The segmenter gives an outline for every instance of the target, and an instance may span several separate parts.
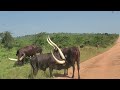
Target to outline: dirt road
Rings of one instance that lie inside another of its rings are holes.
[[[112,48],[105,52],[86,61],[81,63],[80,66],[80,75],[81,79],[120,79],[120,39],[119,37],[116,43]],[[68,77],[65,77],[61,76],[55,78],[57,79],[70,79],[70,78],[72,75],[72,68],[69,69]],[[75,70],[75,79],[77,79],[77,75],[78,75],[77,71],[77,67]]]

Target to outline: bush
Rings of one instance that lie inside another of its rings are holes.
[[[4,47],[9,49],[13,48],[13,42],[14,40],[10,32],[6,31],[4,34],[3,38],[2,39],[2,43],[4,46]]]

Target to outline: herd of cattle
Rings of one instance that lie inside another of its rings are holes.
[[[48,67],[50,72],[50,77],[54,76],[52,74],[53,69],[59,70],[64,69],[64,75],[67,75],[68,73],[68,68],[73,67],[73,73],[72,78],[74,78],[75,64],[75,62],[77,62],[78,78],[79,80],[80,78],[80,73],[79,75],[80,65],[80,52],[79,48],[75,46],[66,48],[61,48],[56,45],[50,38],[48,35],[47,41],[53,48],[50,53],[44,53],[43,55],[42,50],[42,48],[35,45],[30,45],[22,48],[18,50],[17,51],[16,56],[19,58],[17,59],[10,58],[8,59],[16,61],[18,65],[23,65],[26,57],[29,57],[31,68],[32,66],[32,77],[37,75],[39,69],[45,71]]]

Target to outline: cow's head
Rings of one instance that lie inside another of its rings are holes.
[[[24,59],[25,55],[24,51],[20,50],[18,50],[16,54],[17,57],[18,55],[18,61],[22,61]]]
[[[19,59],[9,58],[9,59],[13,61],[16,61],[14,66],[19,65],[21,66],[21,64],[22,66],[24,61],[23,60],[25,56],[25,53],[21,52],[23,51],[17,50],[16,55],[18,58]]]
[[[52,47],[53,45],[54,50],[57,51],[57,49],[59,53],[62,59],[63,60],[58,60],[54,55],[52,49],[51,51],[52,55],[56,62],[60,64],[64,64],[65,62],[65,57],[61,50],[55,43],[51,41],[50,37],[48,35],[47,41]]]

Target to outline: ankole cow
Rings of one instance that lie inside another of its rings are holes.
[[[42,48],[35,45],[28,45],[30,46],[26,46],[22,48],[21,47],[18,51],[17,49],[16,56],[19,58],[17,59],[8,58],[11,60],[17,61],[17,64],[23,65],[24,63],[24,59],[27,57],[31,57],[29,56],[33,57],[31,56],[38,54],[36,53],[40,53],[41,55],[42,51]]]
[[[60,49],[54,42],[53,43],[49,37],[48,36],[47,41],[50,45],[54,47],[54,48],[53,52],[51,49],[51,53],[47,53],[38,55],[36,55],[30,59],[30,63],[32,68],[32,77],[37,75],[38,70],[40,69],[44,71],[47,69],[45,68],[49,68],[50,73],[50,77],[54,76],[52,74],[53,69],[59,70],[64,69],[65,69],[64,71],[64,75],[65,73],[66,75],[65,70],[69,70],[67,69],[72,66],[73,68],[73,73],[72,78],[74,78],[75,65],[75,61],[77,62],[78,70],[78,78],[80,78],[79,71],[80,54],[79,48],[75,47],[66,48]]]
[[[62,51],[65,56],[66,56],[66,61],[67,59],[66,64],[68,68],[66,70],[65,68],[64,71],[64,75],[67,75],[68,74],[68,70],[69,66],[70,68],[72,65],[73,69],[73,73],[72,78],[74,78],[75,65],[75,61],[77,64],[78,78],[80,78],[79,69],[80,71],[80,52],[79,47],[73,46],[74,47],[63,48]],[[67,73],[66,71],[67,70]]]

